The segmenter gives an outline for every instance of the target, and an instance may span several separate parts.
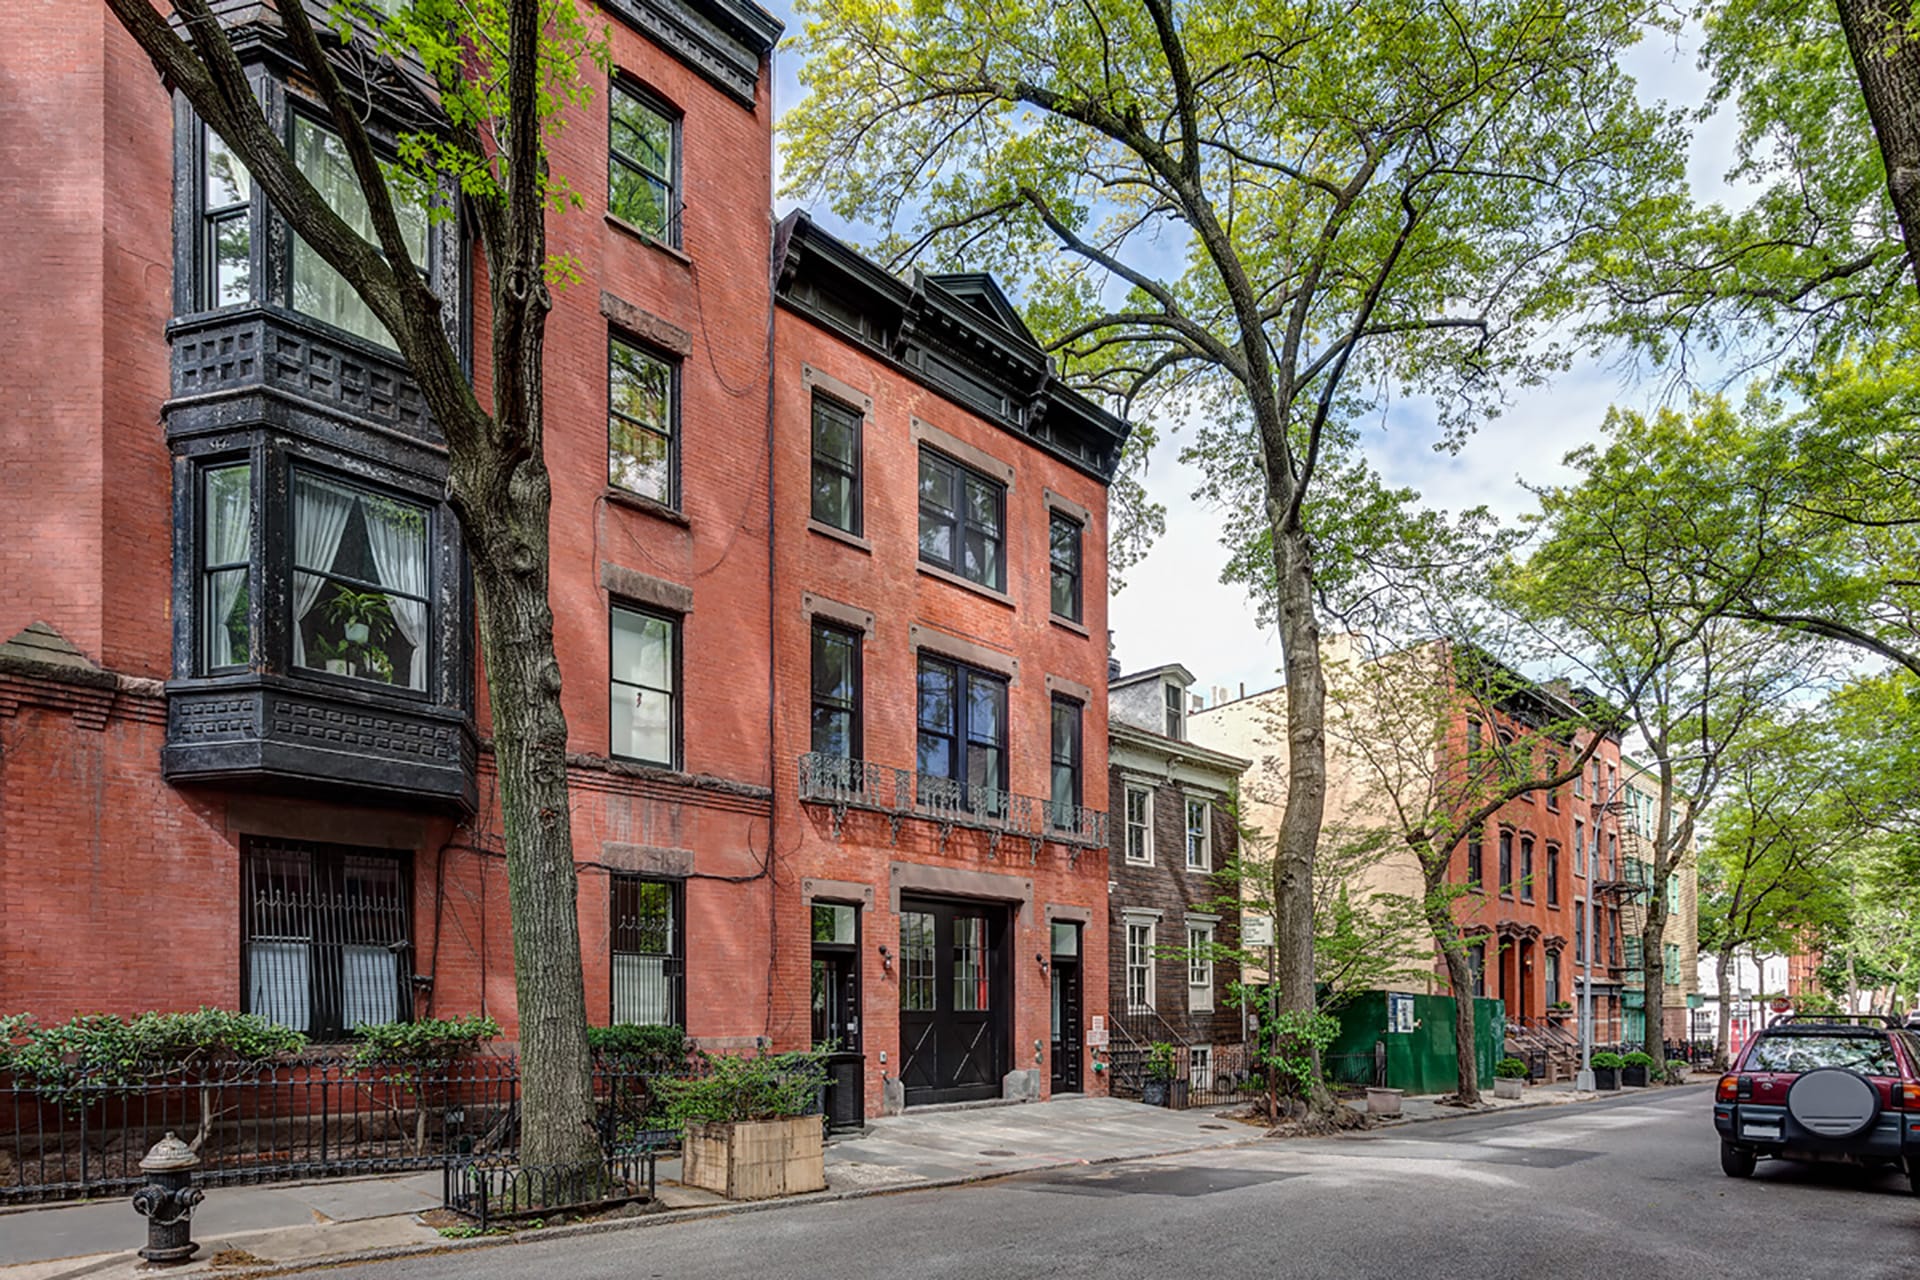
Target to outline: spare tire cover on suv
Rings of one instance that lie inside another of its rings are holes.
[[[1786,1105],[1794,1119],[1813,1134],[1829,1138],[1845,1138],[1860,1133],[1878,1117],[1879,1097],[1873,1085],[1858,1073],[1837,1067],[1815,1069],[1802,1075],[1789,1088]]]

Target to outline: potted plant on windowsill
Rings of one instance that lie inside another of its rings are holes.
[[[1572,1015],[1573,1009],[1571,1002],[1562,1000],[1551,1004],[1547,1008],[1547,1013],[1549,1017],[1557,1021],[1563,1021]]]
[[[700,1055],[703,1074],[654,1081],[668,1118],[684,1126],[682,1181],[735,1199],[758,1199],[825,1190],[823,1142],[824,1124],[818,1108],[826,1073],[824,1056],[816,1051],[752,1056]]]
[[[1517,1100],[1522,1097],[1523,1088],[1529,1073],[1528,1065],[1519,1058],[1510,1056],[1502,1059],[1495,1067],[1495,1094],[1498,1099]]]
[[[1592,1054],[1591,1065],[1595,1079],[1596,1088],[1602,1091],[1617,1091],[1620,1087],[1620,1073],[1625,1061],[1621,1055],[1609,1051]]]
[[[357,592],[344,586],[338,586],[326,606],[326,618],[341,625],[343,637],[349,645],[364,646],[373,641],[385,641],[393,632],[393,620],[387,596],[379,592]]]
[[[352,674],[352,666],[349,654],[349,646],[343,641],[333,641],[323,637],[316,639],[312,647],[314,654],[320,661],[322,667],[328,674],[346,676]]]
[[[1143,1103],[1150,1106],[1166,1107],[1170,1104],[1172,1089],[1176,1073],[1175,1047],[1169,1042],[1155,1042],[1148,1047],[1141,1097]]]
[[[1635,1087],[1646,1087],[1648,1083],[1648,1073],[1655,1060],[1643,1052],[1635,1052],[1623,1056],[1621,1066],[1621,1077],[1623,1085]]]

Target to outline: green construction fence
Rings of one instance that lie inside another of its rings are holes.
[[[1389,1028],[1389,992],[1374,991],[1359,994],[1337,1010],[1342,1029],[1328,1052],[1329,1075],[1337,1082],[1370,1083],[1369,1069],[1376,1041],[1386,1045],[1386,1085],[1412,1094],[1446,1093],[1459,1087],[1455,1050],[1455,1000],[1449,996],[1411,994],[1413,1026],[1409,1032]],[[1501,1000],[1478,997],[1475,1001],[1475,1038],[1478,1075],[1484,1089],[1491,1080],[1504,1043],[1505,1015]]]

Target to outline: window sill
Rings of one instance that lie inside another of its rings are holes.
[[[996,602],[1010,609],[1015,608],[1015,603],[1010,596],[997,590],[972,581],[960,575],[919,560],[917,566],[919,573],[938,579]]]
[[[608,211],[604,216],[606,223],[618,231],[670,257],[684,266],[692,267],[692,259],[683,249],[667,243],[651,233],[618,217]]]
[[[871,555],[873,550],[871,543],[865,538],[809,517],[807,527],[809,531],[839,542]]]
[[[684,528],[690,527],[690,519],[682,512],[645,496],[610,486],[604,492],[605,499],[609,502],[653,517]]]
[[[1126,866],[1152,867],[1154,864],[1151,858],[1140,859],[1128,856],[1123,859]]]
[[[1083,637],[1091,638],[1091,631],[1081,623],[1057,614],[1049,614],[1049,621],[1054,625],[1075,633]]]
[[[1211,874],[1212,869],[1208,866],[1195,865],[1190,863],[1186,865],[1185,870],[1190,873]]]

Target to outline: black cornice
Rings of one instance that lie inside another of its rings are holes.
[[[757,90],[762,67],[785,27],[779,20],[749,0],[600,0],[601,7],[654,41],[751,110],[757,106]]]
[[[944,397],[1105,484],[1111,484],[1130,425],[1073,390],[1058,378],[1046,353],[1025,334],[1013,332],[937,280],[916,272],[911,282],[892,275],[848,245],[814,225],[803,211],[784,218],[776,233],[775,287],[780,304],[863,348]]]

